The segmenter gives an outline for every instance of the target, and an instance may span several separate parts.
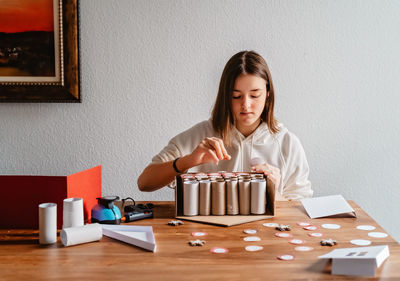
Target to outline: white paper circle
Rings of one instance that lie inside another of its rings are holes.
[[[277,223],[263,223],[263,226],[268,227],[274,228],[279,226],[279,224]]]
[[[247,251],[251,251],[251,252],[255,251],[259,251],[263,249],[263,247],[261,246],[257,246],[254,245],[250,246],[246,246],[245,249]]]
[[[359,225],[358,224],[357,229],[361,230],[365,230],[369,231],[374,230],[377,228],[371,225]]]
[[[368,236],[375,238],[384,238],[388,236],[388,234],[380,232],[372,232],[368,233]]]
[[[290,261],[288,260],[293,260],[294,258],[294,256],[290,255],[281,255],[277,257],[278,259],[283,260]]]
[[[279,237],[284,238],[292,237],[292,235],[288,233],[275,233],[275,236]]]
[[[314,249],[312,247],[304,246],[299,246],[294,248],[296,249],[294,250],[299,251],[310,251]]]
[[[305,222],[297,222],[297,225],[302,226],[300,227],[311,226],[311,223]]]
[[[367,246],[371,244],[371,241],[367,240],[359,239],[353,239],[355,240],[351,240],[350,243],[358,246]]]
[[[257,230],[251,229],[245,229],[243,232],[247,234],[256,234],[257,232]]]
[[[305,226],[307,227],[303,227],[303,229],[308,230],[316,230],[319,228],[315,226]]]
[[[204,232],[192,232],[192,236],[200,237],[201,236],[205,236],[208,234]]]
[[[316,233],[309,233],[308,235],[312,237],[322,237],[323,235],[324,234],[320,233],[314,232]]]
[[[340,229],[341,227],[340,225],[336,224],[322,224],[322,227],[326,229]]]
[[[305,243],[303,240],[297,239],[293,239],[289,241],[289,243],[299,245]]]
[[[254,236],[247,236],[249,237],[244,237],[243,240],[247,242],[261,241],[259,240],[261,240],[260,237]]]
[[[216,247],[210,250],[212,253],[222,254],[220,253],[227,253],[228,251],[227,249],[223,248]]]

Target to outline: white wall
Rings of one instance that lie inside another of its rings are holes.
[[[157,192],[145,194],[138,191],[135,180],[154,155],[163,148],[171,137],[192,125],[209,117],[224,64],[235,53],[241,50],[255,50],[262,54],[269,63],[276,89],[276,112],[278,119],[299,136],[305,148],[311,169],[311,179],[316,196],[341,193],[348,199],[353,199],[394,237],[400,240],[400,193],[399,150],[400,138],[399,90],[400,86],[400,1],[252,1],[142,0],[81,0],[80,5],[82,104],[0,104],[0,170],[2,174],[35,174],[64,175],[97,165],[103,165],[103,195],[129,196],[145,200],[173,200],[173,191],[166,188]]]

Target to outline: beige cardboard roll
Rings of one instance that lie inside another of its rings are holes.
[[[266,210],[266,181],[263,179],[255,179],[251,181],[251,214],[264,214]]]
[[[214,181],[211,182],[212,196],[211,200],[212,204],[212,215],[225,215],[225,205],[226,201],[225,196],[225,182],[222,178],[222,180]]]
[[[199,207],[199,182],[195,180],[191,180],[193,181],[185,181],[183,184],[183,215],[186,216],[194,216],[198,215]]]
[[[239,180],[238,184],[239,186],[239,211],[241,215],[249,215],[250,213],[250,180],[246,179],[242,179],[244,180]]]
[[[83,226],[64,228],[60,233],[60,237],[61,241],[64,246],[69,246],[92,242],[100,240],[102,237],[102,228],[100,224],[96,223],[92,224],[87,224]]]
[[[208,180],[202,180],[199,185],[200,191],[199,210],[199,214],[207,216],[210,215],[211,203],[211,182]]]
[[[238,191],[238,181],[231,178],[232,179],[226,180],[226,213],[229,215],[235,215],[239,214],[239,210]]]

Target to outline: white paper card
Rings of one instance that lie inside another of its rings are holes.
[[[332,195],[330,196],[318,197],[314,198],[310,198],[302,199],[301,201],[310,218],[317,218],[331,216],[340,214],[351,213],[355,213],[354,209],[349,205],[342,195]]]
[[[354,275],[375,276],[376,270],[390,254],[389,253],[389,248],[386,244],[382,246],[362,247],[352,248],[348,248],[336,249],[326,254],[318,257],[324,259],[328,258],[328,259],[332,258],[332,275]]]
[[[142,226],[120,225],[102,225],[103,229],[103,235],[125,242],[145,249],[154,252],[156,251],[156,244],[153,232],[152,226]]]

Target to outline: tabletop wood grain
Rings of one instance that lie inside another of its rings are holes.
[[[155,202],[155,218],[129,223],[131,225],[149,225],[153,226],[157,247],[157,253],[149,252],[104,236],[101,241],[69,247],[63,247],[58,238],[58,243],[48,246],[38,245],[38,230],[22,230],[0,229],[0,280],[165,280],[354,280],[354,277],[334,276],[330,274],[331,264],[329,260],[319,260],[317,257],[330,251],[335,248],[356,247],[348,242],[353,239],[363,239],[372,240],[372,245],[389,245],[390,256],[378,270],[376,278],[368,278],[368,280],[400,280],[400,246],[392,237],[380,238],[370,238],[367,231],[355,229],[357,225],[364,224],[377,226],[375,231],[386,232],[355,203],[350,201],[357,214],[357,218],[346,217],[338,218],[309,219],[300,202],[284,202],[278,201],[275,218],[229,227],[223,227],[186,221],[180,226],[170,226],[166,224],[175,216],[173,202]],[[294,251],[296,245],[288,244],[289,238],[279,238],[274,235],[277,230],[263,226],[264,222],[274,222],[291,225],[293,238],[305,240],[307,245],[315,249],[309,252]],[[308,231],[295,224],[300,221],[310,222],[319,227],[318,231],[324,233],[324,238],[334,238],[339,244],[333,247],[319,246],[320,239],[308,236]],[[190,234],[196,231],[208,232],[208,236],[199,239],[205,240],[206,244],[201,247],[188,246],[188,241],[197,239]],[[258,230],[257,236],[262,239],[257,242],[245,242],[243,230],[249,228]],[[342,225],[339,230],[331,230],[321,228],[322,223],[333,223]],[[278,261],[277,256],[282,254],[295,255],[295,261]],[[230,251],[226,254],[214,254],[209,251],[214,247],[223,247]],[[264,246],[263,250],[256,252],[247,252],[244,248],[249,245]]]

